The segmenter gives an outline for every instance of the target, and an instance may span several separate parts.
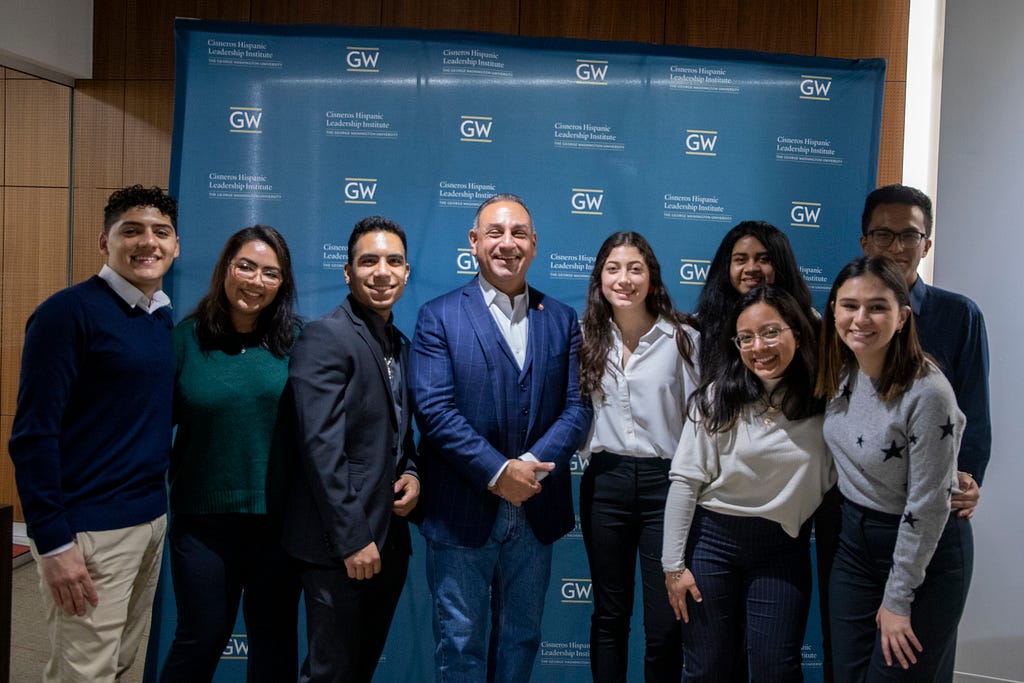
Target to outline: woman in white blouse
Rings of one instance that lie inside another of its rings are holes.
[[[580,382],[583,393],[594,401],[595,421],[589,445],[590,459],[580,487],[581,524],[591,570],[594,606],[590,639],[591,670],[595,681],[626,681],[628,638],[633,607],[635,566],[639,552],[644,605],[646,681],[679,681],[682,668],[680,628],[668,603],[660,563],[664,506],[669,485],[667,472],[682,430],[686,398],[696,385],[694,363],[696,334],[687,315],[676,312],[661,277],[659,264],[648,242],[635,231],[611,234],[599,250],[590,280],[582,327],[584,340],[580,353]]]
[[[738,302],[723,327],[736,336],[702,340],[706,344],[720,344],[718,364],[690,398],[687,422],[672,462],[664,528],[663,566],[669,599],[677,617],[683,619],[685,681],[729,681],[741,639],[736,631],[745,624],[750,681],[801,681],[801,649],[811,595],[808,521],[836,477],[822,436],[823,402],[814,396],[816,334],[798,301],[781,289],[770,285],[749,290]]]

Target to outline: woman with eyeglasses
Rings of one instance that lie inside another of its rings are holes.
[[[950,498],[957,489],[957,456],[965,422],[948,381],[919,346],[905,280],[896,263],[882,256],[852,260],[838,275],[830,293],[821,342],[821,362],[815,394],[828,399],[824,427],[826,440],[835,459],[843,501],[840,541],[830,580],[834,667],[837,681],[952,681],[957,629],[965,602],[973,565],[973,538],[969,520],[951,512]]]
[[[801,652],[811,595],[809,519],[836,478],[822,435],[822,401],[813,397],[816,362],[816,329],[798,301],[777,286],[766,285],[745,292],[724,321],[727,333],[716,339],[702,338],[702,344],[718,345],[715,356],[721,360],[701,382],[688,404],[688,418],[670,470],[671,485],[666,505],[662,562],[670,604],[683,623],[684,681],[731,681],[740,644],[735,631],[744,623],[750,681],[802,681]]]
[[[284,484],[282,472],[289,442],[287,424],[279,409],[287,376],[289,354],[300,327],[293,309],[295,288],[289,251],[284,238],[272,227],[255,224],[230,236],[217,262],[208,291],[191,314],[175,327],[173,338],[177,366],[173,416],[177,427],[169,471],[171,520],[169,533],[171,570],[179,623],[160,678],[164,682],[210,681],[234,627],[241,601],[249,644],[247,680],[274,682],[297,678],[297,611],[300,586],[294,566],[280,545],[279,506]]]
[[[682,668],[681,629],[668,603],[660,563],[664,507],[669,484],[668,469],[682,430],[685,401],[695,387],[695,331],[689,324],[690,318],[674,310],[651,245],[637,232],[616,232],[601,245],[591,276],[582,326],[584,339],[580,352],[580,384],[584,395],[594,402],[595,420],[588,446],[589,462],[580,485],[581,525],[591,571],[594,607],[590,637],[591,668],[594,681],[627,681],[630,620],[632,614],[637,557],[640,565],[645,635],[644,679],[649,682],[679,682]]]

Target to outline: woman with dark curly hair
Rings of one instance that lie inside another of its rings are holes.
[[[591,570],[594,606],[591,631],[591,665],[594,681],[626,681],[629,627],[633,606],[635,568],[639,552],[644,603],[646,681],[679,681],[682,668],[680,627],[668,604],[660,563],[663,515],[668,486],[667,472],[683,426],[685,400],[696,384],[693,359],[697,337],[688,317],[674,310],[650,243],[636,232],[618,232],[607,238],[599,250],[591,277],[582,325],[583,341],[580,353],[580,382],[583,393],[594,402],[595,420],[589,444],[590,459],[580,487],[581,524]]]
[[[295,287],[289,251],[284,238],[272,227],[255,224],[230,236],[217,262],[208,291],[191,314],[175,327],[173,337],[176,360],[174,417],[177,428],[170,465],[170,559],[178,616],[176,633],[160,681],[210,681],[234,626],[240,600],[248,635],[248,681],[293,681],[297,676],[297,611],[300,586],[295,569],[281,546],[279,496],[283,494],[282,469],[290,441],[286,423],[279,410],[287,375],[289,354],[300,327],[293,310]]]

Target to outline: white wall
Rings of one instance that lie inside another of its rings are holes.
[[[990,342],[993,451],[974,525],[976,545],[975,570],[967,610],[961,624],[957,666],[962,681],[1001,680],[1024,681],[1024,469],[1024,362],[1014,354],[1024,346],[1024,308],[1022,302],[1024,239],[1024,43],[1024,3],[1019,0],[946,0],[936,224],[937,228],[934,275],[935,285],[965,293],[977,302],[985,314]]]
[[[92,75],[93,0],[0,0],[0,65],[71,85],[74,79],[89,79]]]

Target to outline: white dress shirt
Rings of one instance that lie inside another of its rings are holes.
[[[601,385],[604,395],[603,399],[595,392],[592,398],[595,411],[594,426],[587,451],[592,452],[604,451],[629,456],[671,459],[676,451],[685,420],[686,401],[698,384],[697,369],[680,354],[676,337],[677,329],[669,320],[661,317],[640,339],[636,348],[623,367],[623,345],[621,332],[613,322],[611,326],[613,343],[607,359]],[[685,324],[681,330],[690,337],[695,352],[699,333]]]

